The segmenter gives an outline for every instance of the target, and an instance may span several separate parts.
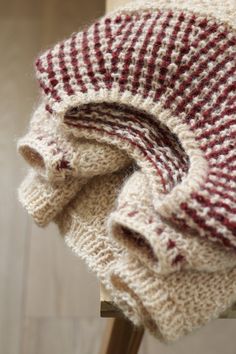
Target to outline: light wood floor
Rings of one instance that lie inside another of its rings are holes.
[[[44,230],[37,228],[28,217],[17,201],[16,189],[26,172],[26,166],[16,154],[16,139],[24,133],[33,108],[37,103],[37,91],[33,73],[33,60],[40,50],[49,46],[59,39],[64,38],[87,22],[103,13],[104,9],[103,1],[83,0],[60,1],[48,0],[0,0],[0,164],[1,168],[0,179],[0,336],[0,354],[97,354],[101,335],[104,329],[105,320],[99,318],[99,295],[97,281],[81,262],[65,247],[56,230],[51,226]],[[140,354],[169,353],[189,353],[194,354],[200,351],[207,354],[215,353],[236,354],[236,342],[235,338],[236,322],[232,320],[219,320],[192,336],[171,347],[165,347],[146,334],[141,349]]]

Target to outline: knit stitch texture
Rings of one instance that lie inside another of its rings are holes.
[[[112,300],[135,325],[142,325],[160,340],[167,342],[176,340],[215,319],[236,301],[236,129],[236,24],[236,3],[232,0],[160,0],[143,2],[138,0],[99,19],[82,31],[59,43],[39,56],[36,61],[36,75],[42,90],[42,101],[31,118],[28,131],[18,142],[18,150],[30,167],[28,174],[19,189],[19,200],[39,226],[45,226],[50,222],[56,223],[65,242],[87,265],[96,275],[110,293]]]
[[[227,1],[222,4],[219,0],[201,0],[197,1],[183,0],[172,7],[174,1],[160,1],[149,3],[138,2],[138,8],[132,5],[102,18],[81,32],[75,33],[68,39],[59,43],[39,57],[36,62],[36,74],[47,101],[47,110],[76,135],[94,138],[98,141],[104,141],[124,149],[134,158],[149,178],[155,210],[171,222],[196,230],[199,235],[221,243],[226,247],[236,248],[236,222],[235,213],[236,207],[235,192],[236,188],[235,169],[235,101],[236,97],[235,64],[236,43],[234,15],[236,4],[232,1]],[[182,149],[169,156],[170,139],[178,141]],[[101,107],[103,101],[108,112],[105,118]],[[165,151],[160,155],[160,148]],[[157,146],[157,138],[161,146]]]

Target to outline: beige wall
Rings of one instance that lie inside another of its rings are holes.
[[[43,230],[36,227],[17,202],[16,189],[26,172],[26,166],[16,154],[16,139],[25,132],[33,108],[37,102],[38,92],[33,73],[33,60],[40,50],[49,46],[59,39],[63,38],[104,12],[104,1],[84,0],[61,1],[57,0],[10,0],[6,1],[0,0],[0,120],[1,124],[0,135],[0,161],[1,165],[0,182],[0,278],[0,354],[96,354],[105,320],[99,319],[99,294],[97,281],[87,270],[83,263],[65,247],[53,225]],[[146,334],[140,354],[169,353],[187,353],[226,354],[236,353],[235,328],[235,321],[219,320],[196,334],[169,348],[162,345]],[[108,0],[110,10],[118,1]]]

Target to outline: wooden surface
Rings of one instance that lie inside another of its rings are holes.
[[[79,28],[89,20],[100,15],[103,10],[101,1],[93,1],[71,0],[67,2],[52,0],[11,0],[5,1],[1,0],[0,5],[0,81],[0,162],[1,166],[0,181],[0,346],[0,354],[97,354],[106,320],[99,318],[99,288],[96,280],[83,264],[64,245],[55,228],[40,229],[35,226],[17,201],[16,189],[25,174],[26,166],[16,154],[16,139],[25,132],[32,109],[37,102],[37,91],[33,71],[33,60],[40,51]],[[146,334],[139,354],[188,354],[197,354],[201,351],[205,354],[235,354],[235,332],[236,322],[232,320],[220,320],[204,329],[199,333],[170,348],[165,347]]]
[[[107,325],[104,331],[104,334],[102,340],[102,344],[100,349],[99,354],[136,354],[139,352],[140,344],[141,344],[144,332],[143,328],[138,328],[133,326],[132,323],[122,318],[112,318],[107,321]]]

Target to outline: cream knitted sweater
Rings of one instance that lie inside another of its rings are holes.
[[[19,199],[39,226],[45,226],[52,221],[57,223],[66,243],[76,252],[99,277],[125,315],[138,325],[143,325],[162,341],[173,341],[216,318],[236,300],[235,208],[236,194],[235,165],[235,64],[235,4],[229,0],[222,6],[220,0],[166,1],[159,0],[154,2],[137,2],[108,15],[81,32],[60,43],[39,57],[36,62],[36,74],[43,92],[42,102],[32,117],[28,133],[18,141],[18,150],[32,168],[19,189]]]

